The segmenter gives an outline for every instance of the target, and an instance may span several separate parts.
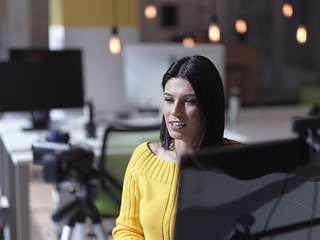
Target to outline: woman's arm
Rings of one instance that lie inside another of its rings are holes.
[[[139,206],[141,198],[140,190],[139,189],[137,179],[132,175],[131,170],[130,163],[129,163],[124,179],[121,207],[119,216],[116,221],[116,226],[113,230],[112,235],[113,233],[114,240],[123,240],[127,239],[134,240],[144,240],[144,234],[143,229],[141,225],[139,215],[140,217],[140,206]]]

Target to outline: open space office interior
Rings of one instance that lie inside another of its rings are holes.
[[[182,158],[174,235],[173,239],[212,239],[216,240],[239,239],[318,239],[320,235],[319,177],[320,147],[320,0],[65,0],[0,0],[0,240],[113,239],[112,232],[117,217],[125,168],[134,149],[145,141],[160,142],[160,127],[163,116],[162,106],[163,102],[162,77],[172,63],[184,56],[203,55],[213,62],[220,74],[225,92],[226,114],[224,137],[243,143],[245,147],[234,149],[211,148]],[[71,216],[75,209],[85,215],[81,224],[79,213],[73,228]],[[203,164],[197,165],[193,161],[200,158]],[[68,203],[68,207],[60,211]]]

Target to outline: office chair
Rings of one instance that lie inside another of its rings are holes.
[[[111,124],[106,129],[104,134],[103,143],[101,154],[97,167],[100,175],[105,181],[105,185],[98,189],[97,196],[95,204],[103,218],[108,217],[117,217],[119,213],[123,180],[126,168],[132,154],[135,148],[142,143],[146,141],[159,142],[160,138],[160,124],[145,126],[132,126],[115,124]]]
[[[309,113],[309,115],[316,116],[320,116],[320,85],[318,84],[304,84],[300,86],[299,98],[300,104],[306,105],[310,105],[312,107]]]

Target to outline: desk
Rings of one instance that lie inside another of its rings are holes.
[[[9,239],[16,240],[30,240],[30,234],[29,189],[29,164],[33,162],[33,157],[31,149],[32,143],[38,140],[45,139],[47,132],[45,131],[23,131],[21,127],[29,125],[29,120],[21,118],[15,119],[0,119],[0,181],[2,189],[2,193],[8,197],[10,205],[10,213],[8,231]],[[84,142],[92,146],[95,156],[99,156],[101,150],[103,129],[106,127],[102,124],[97,127],[97,138],[93,139],[86,138],[83,121],[75,118],[61,127],[61,131],[69,132],[70,136],[70,143],[73,144],[83,143]]]
[[[32,143],[37,140],[42,139],[46,136],[46,132],[40,131],[22,131],[21,128],[29,122],[24,119],[2,119],[0,122],[0,181],[3,191],[10,201],[10,239],[25,240],[30,240],[29,187],[29,177],[28,166],[33,160],[31,149]],[[280,106],[276,107],[245,108],[240,110],[240,116],[238,124],[235,126],[228,125],[224,136],[247,144],[292,138],[297,137],[292,133],[291,126],[292,118],[307,116],[308,112],[311,108],[304,106]],[[70,140],[71,144],[76,144],[81,142],[85,142],[92,146],[96,157],[100,155],[104,125],[98,125],[97,134],[97,138],[93,139],[86,138],[82,119],[78,120],[71,120],[62,126],[61,130],[70,133]]]
[[[294,138],[298,136],[292,132],[292,120],[297,117],[307,117],[311,107],[302,105],[290,105],[288,106],[267,106],[259,107],[241,108],[239,114],[239,122],[235,125],[226,124],[225,137],[239,141],[246,144],[251,144],[260,143],[278,140],[284,140]]]

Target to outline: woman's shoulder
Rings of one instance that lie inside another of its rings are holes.
[[[145,142],[136,147],[136,148],[133,153],[130,160],[131,164],[140,166],[146,164],[146,162],[156,160],[158,157],[156,153],[158,153],[159,147],[161,144],[149,142]]]
[[[163,181],[168,176],[165,174],[160,174],[161,169],[171,169],[169,174],[174,173],[175,165],[168,161],[161,158],[161,150],[162,148],[161,143],[145,142],[136,148],[132,156],[127,169],[134,176],[140,176],[141,174],[146,175],[152,178],[156,177],[158,180]],[[155,154],[160,154],[159,156]]]
[[[230,139],[224,138],[223,141],[223,146],[230,147],[242,147],[246,146],[246,145],[240,142]]]
[[[148,145],[148,147],[153,154],[157,156],[161,155],[162,151],[163,151],[163,147],[162,147],[161,143],[149,142]]]
[[[158,157],[160,159],[166,162],[177,164],[181,163],[180,162],[180,159],[178,159],[173,155],[171,150],[167,150],[163,147],[161,143],[149,143],[150,152],[151,151],[152,151],[154,155]]]
[[[148,142],[143,142],[145,143],[142,143],[136,147],[131,156],[129,163],[128,162],[127,170],[132,171],[134,171],[140,168],[141,168],[142,165],[145,165],[145,159],[147,159],[153,156],[153,153],[149,150],[148,146]]]
[[[138,145],[134,151],[132,156],[139,157],[142,155],[153,155],[153,152],[151,151],[149,146],[150,142],[145,142],[141,143],[139,146]]]

